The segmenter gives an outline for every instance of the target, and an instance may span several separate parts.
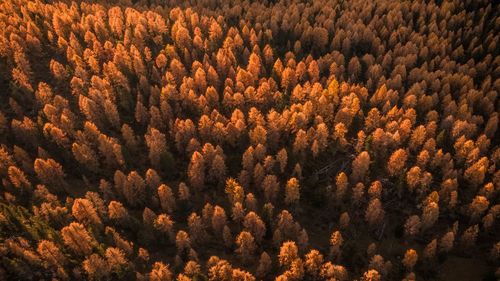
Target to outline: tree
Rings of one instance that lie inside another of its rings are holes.
[[[226,181],[225,192],[228,196],[229,201],[235,204],[237,203],[241,203],[243,201],[244,197],[244,191],[243,189],[236,180],[232,178],[228,178]]]
[[[421,226],[421,222],[419,216],[415,215],[408,217],[404,226],[405,231],[405,235],[409,236],[413,236],[418,234],[420,230]]]
[[[379,199],[377,198],[376,198],[371,200],[366,210],[365,214],[365,218],[366,220],[372,228],[377,226],[378,225],[384,220],[385,212],[382,207],[382,205]]]
[[[279,191],[279,185],[277,177],[274,175],[267,175],[264,179],[262,183],[262,186],[264,190],[264,194],[267,201],[270,202],[275,202],[276,200],[277,195]]]
[[[209,266],[208,274],[209,276],[209,281],[228,281],[232,280],[232,275],[233,269],[231,265],[226,260],[222,260],[218,258],[213,256],[214,257],[211,257],[207,266]]]
[[[188,218],[188,219],[189,234],[194,243],[201,243],[205,240],[206,234],[201,217],[195,213],[192,213]]]
[[[371,269],[367,271],[363,274],[362,280],[365,281],[378,281],[382,280],[382,278],[380,274],[377,270],[373,269]]]
[[[323,255],[318,251],[314,249],[313,249],[308,253],[306,254],[305,259],[305,269],[307,273],[308,274],[314,278],[320,277],[319,276],[319,272],[320,274],[321,267],[324,261]]]
[[[282,244],[280,248],[279,255],[279,262],[280,266],[287,267],[287,268],[291,266],[293,261],[299,258],[298,251],[298,249],[294,241],[287,241]]]
[[[421,171],[420,167],[416,166],[414,166],[407,172],[406,176],[406,180],[408,185],[410,189],[410,191],[413,191],[420,183],[422,175],[421,176]]]
[[[422,229],[424,230],[429,228],[433,226],[438,219],[439,215],[439,207],[437,203],[432,201],[426,204],[423,209],[422,217],[421,222],[422,220]]]
[[[233,244],[233,236],[232,236],[230,228],[226,225],[225,224],[222,235],[224,243],[227,248],[230,248]]]
[[[408,157],[406,151],[402,149],[397,149],[390,157],[387,166],[388,171],[391,176],[395,176],[401,174],[406,164],[407,158]]]
[[[34,163],[34,169],[38,177],[42,183],[50,187],[55,191],[60,191],[66,187],[66,183],[64,179],[65,175],[63,171],[62,166],[54,160],[50,158],[46,160],[41,159],[37,158]]]
[[[189,236],[188,233],[182,230],[179,230],[177,233],[175,240],[176,245],[178,254],[179,253],[184,253],[190,250],[191,248],[191,241]]]
[[[261,255],[259,261],[258,268],[257,266],[256,274],[258,278],[263,278],[271,271],[272,267],[272,261],[270,256],[264,250]]]
[[[370,161],[370,156],[367,151],[363,151],[353,160],[352,167],[353,172],[352,172],[351,176],[352,180],[357,182],[361,181],[365,178],[366,174],[369,170]]]
[[[476,220],[488,209],[489,203],[489,202],[486,197],[482,196],[476,196],[473,200],[469,206],[470,214],[470,216],[472,220]]]
[[[242,260],[246,263],[252,260],[256,247],[253,235],[249,232],[247,231],[243,231],[237,236],[236,240],[236,244],[238,248],[237,247],[236,252],[240,255]]]
[[[209,178],[219,183],[223,183],[225,179],[226,175],[226,167],[224,159],[221,155],[216,155],[213,160],[209,171]]]
[[[146,198],[146,184],[144,180],[136,171],[129,172],[129,174],[125,183],[123,187],[123,194],[128,204],[134,207],[138,206],[142,206],[145,202]]]
[[[330,255],[338,259],[340,257],[341,253],[341,248],[343,244],[343,238],[341,233],[339,232],[341,231],[334,231],[331,236],[330,239]]]
[[[339,226],[343,229],[345,230],[348,229],[350,222],[350,217],[348,212],[343,212],[340,217],[339,222]]]
[[[243,224],[246,230],[247,230],[254,236],[257,243],[261,243],[262,239],[266,232],[266,228],[265,224],[261,219],[254,211],[250,212],[245,216]]]
[[[149,149],[149,158],[152,164],[155,168],[160,169],[160,162],[161,158],[167,151],[166,142],[167,144],[165,135],[154,128],[151,128],[145,136],[145,140],[147,145]]]
[[[430,260],[431,260],[435,257],[436,253],[437,245],[437,239],[433,239],[430,243],[428,243],[424,250],[423,255],[424,258]]]
[[[188,176],[190,185],[199,190],[203,189],[204,188],[205,178],[205,161],[203,155],[196,151],[192,154],[191,160],[188,169]]]
[[[178,192],[178,196],[179,200],[184,201],[189,201],[190,197],[191,197],[189,188],[184,182],[180,182],[182,183],[179,183]]]
[[[46,240],[42,240],[38,242],[37,251],[43,261],[44,268],[59,268],[65,265],[67,261],[65,257],[58,247],[52,241]]]
[[[408,249],[406,252],[404,257],[402,261],[403,265],[407,268],[407,270],[411,271],[415,265],[418,259],[418,255],[416,251],[413,249]]]
[[[151,272],[149,274],[149,280],[152,281],[173,281],[173,275],[169,268],[168,264],[166,265],[161,262],[155,262],[153,265]]]
[[[284,173],[285,171],[286,165],[287,167],[287,162],[288,158],[287,151],[283,148],[278,152],[276,157],[280,165],[280,169],[281,173]]]
[[[97,254],[92,254],[83,261],[83,265],[82,266],[85,271],[89,277],[91,279],[100,280],[108,276],[109,276],[110,272],[107,262],[100,256]]]
[[[225,211],[222,207],[218,206],[215,206],[211,221],[212,226],[214,233],[218,236],[222,236],[223,230],[227,223],[227,219]]]
[[[128,262],[123,251],[117,248],[111,247],[110,247],[106,249],[105,254],[107,264],[112,271],[115,272],[119,273],[122,269]]]
[[[101,220],[98,214],[97,213],[95,208],[89,200],[81,198],[78,198],[73,202],[72,211],[73,216],[79,221],[84,223],[87,224],[101,225]]]
[[[465,247],[470,248],[476,243],[477,238],[479,231],[479,227],[477,224],[471,226],[464,231],[461,237],[461,242]]]
[[[72,250],[75,254],[80,255],[84,255],[86,256],[91,254],[93,246],[92,238],[82,224],[73,222],[66,226],[61,230],[62,237],[65,245]]]
[[[116,201],[111,201],[108,206],[108,215],[110,219],[117,220],[123,224],[128,221],[129,217],[129,215],[127,209],[120,202]]]
[[[486,172],[488,169],[488,159],[487,157],[483,157],[477,161],[464,171],[464,178],[470,183],[474,186],[478,186],[482,184],[484,181],[485,176]]]
[[[347,175],[343,172],[342,172],[338,174],[336,178],[336,199],[338,203],[342,202],[348,190],[348,180]]]
[[[300,196],[299,182],[296,178],[292,177],[294,178],[289,179],[286,185],[285,192],[285,203],[289,205],[298,203]]]
[[[156,218],[153,225],[155,229],[159,231],[161,234],[166,235],[167,239],[169,240],[173,240],[174,231],[173,228],[174,221],[167,215],[165,214],[161,214],[156,217]]]
[[[232,212],[231,217],[233,221],[240,223],[243,219],[245,215],[245,211],[242,204],[239,202],[235,202],[232,208]]]
[[[10,166],[8,169],[8,173],[10,181],[16,188],[20,189],[21,194],[22,193],[26,193],[28,194],[32,192],[32,187],[31,183],[26,176],[26,174],[20,169],[15,166]]]
[[[161,184],[158,188],[157,192],[160,202],[160,204],[163,210],[164,211],[171,214],[175,208],[175,198],[171,188],[165,184]]]
[[[72,146],[72,151],[75,158],[78,162],[92,171],[96,172],[99,168],[99,164],[98,159],[93,149],[92,149],[88,146],[85,144],[81,144],[81,145],[75,142]]]

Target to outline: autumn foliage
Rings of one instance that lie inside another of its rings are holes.
[[[56,1],[0,0],[0,280],[223,280],[447,280],[443,273],[458,260],[468,264],[476,280],[500,279],[500,204],[499,98],[500,86],[500,6],[494,1],[335,1],[184,1],[172,0]]]

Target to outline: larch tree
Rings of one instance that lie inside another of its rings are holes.
[[[286,149],[283,148],[278,152],[276,157],[279,163],[280,167],[281,174],[282,173],[284,173],[287,165],[288,159],[288,155]]]
[[[191,159],[190,163],[188,167],[188,177],[190,185],[198,190],[202,190],[204,188],[205,182],[205,161],[203,155],[196,151],[195,151],[191,157]]]
[[[73,222],[66,226],[61,230],[62,237],[65,245],[72,250],[75,254],[80,255],[89,255],[92,253],[93,245],[93,240],[83,225],[79,223]]]
[[[268,202],[275,202],[280,189],[278,180],[276,176],[274,175],[267,175],[264,179],[262,183],[262,189],[263,187],[265,197]]]
[[[129,172],[129,174],[125,183],[123,187],[123,194],[128,204],[134,207],[138,206],[142,206],[145,202],[146,198],[146,184],[144,180],[136,171]]]
[[[175,208],[176,204],[174,195],[172,190],[168,185],[162,184],[158,187],[157,191],[158,197],[163,211],[168,213],[171,214]]]
[[[351,178],[354,182],[358,182],[363,181],[367,173],[370,169],[370,154],[366,151],[362,151],[352,162],[352,169]]]
[[[74,200],[72,208],[72,213],[73,215],[77,220],[86,224],[93,224],[98,226],[102,224],[101,220],[95,208],[91,202],[89,200],[81,198],[79,198]]]
[[[64,190],[67,184],[64,179],[65,175],[63,171],[62,167],[59,163],[52,159],[42,160],[44,159],[36,159],[34,163],[34,169],[40,181],[55,191],[59,191]]]
[[[243,224],[246,230],[247,230],[254,236],[257,243],[261,243],[264,236],[266,232],[266,228],[265,224],[257,214],[253,212],[250,212],[245,216]]]
[[[152,127],[145,136],[145,140],[147,145],[149,149],[149,158],[153,167],[160,169],[160,162],[162,155],[167,152],[166,139],[165,135],[156,129]]]
[[[62,267],[66,264],[67,260],[66,258],[56,244],[49,240],[42,240],[38,242],[37,251],[43,261],[44,268],[50,268],[48,267],[57,268]]]
[[[8,173],[10,181],[16,188],[18,188],[21,193],[23,193],[27,194],[31,193],[33,188],[31,183],[28,179],[26,175],[22,170],[15,166],[10,166],[8,169]]]
[[[79,144],[75,142],[72,146],[72,151],[75,158],[78,162],[92,171],[96,172],[99,168],[99,164],[97,156],[92,148],[91,148],[85,144]]]
[[[320,273],[321,267],[323,265],[324,259],[323,255],[317,250],[313,249],[312,249],[305,255],[305,259],[304,266],[307,274],[313,277],[314,278],[318,278]]]
[[[402,261],[403,265],[407,268],[408,271],[412,271],[413,268],[417,262],[418,258],[418,256],[417,252],[413,249],[408,249],[406,252]]]
[[[218,206],[215,206],[211,221],[212,227],[213,230],[216,235],[221,237],[223,233],[224,226],[226,226],[227,222],[227,217],[225,211],[222,207]]]
[[[421,220],[422,224],[422,229],[425,230],[433,226],[438,219],[439,215],[439,207],[437,203],[432,201],[424,205]]]
[[[285,242],[281,245],[278,257],[279,257],[279,264],[284,267],[287,268],[291,266],[293,261],[299,258],[298,248],[295,243],[296,242],[290,241],[286,241],[288,242]]]
[[[391,176],[395,176],[401,174],[401,172],[403,172],[404,167],[405,167],[408,156],[406,151],[402,149],[398,149],[390,156],[389,161],[387,165],[387,169],[389,173]]]
[[[361,280],[366,281],[381,281],[382,279],[382,277],[378,271],[374,269],[369,269],[371,270],[366,271],[363,275]]]
[[[414,216],[410,216],[406,221],[404,225],[404,229],[405,235],[409,236],[413,236],[417,235],[420,231],[421,225],[421,221],[419,216],[417,215],[412,215]]]
[[[488,208],[489,204],[489,202],[487,198],[483,196],[477,195],[470,204],[469,206],[469,210],[470,216],[472,220],[476,220],[481,217]]]
[[[379,199],[375,198],[370,201],[366,210],[365,215],[365,220],[369,223],[370,227],[374,228],[378,225],[380,225],[384,219],[385,215],[385,212]]]
[[[174,221],[168,215],[164,214],[159,214],[154,221],[153,225],[155,229],[165,237],[167,241],[172,241],[174,236],[174,228],[173,230]]]
[[[336,186],[335,197],[337,202],[339,203],[343,201],[348,190],[348,180],[347,175],[343,172],[342,172],[338,174],[336,178]]]
[[[161,262],[155,262],[153,265],[151,272],[148,274],[149,278],[150,281],[173,281],[174,279],[173,274],[170,269],[168,263],[167,265]]]
[[[109,276],[110,275],[110,271],[107,263],[106,260],[97,254],[92,254],[83,261],[82,267],[85,271],[90,279],[97,279],[95,280],[103,279]]]
[[[206,240],[205,239],[207,234],[206,233],[201,217],[195,213],[192,213],[188,218],[188,222],[189,234],[194,243],[201,243]]]
[[[175,238],[175,242],[178,254],[179,253],[185,253],[185,252],[190,250],[191,248],[191,241],[189,236],[188,233],[182,230],[179,230]]]
[[[254,253],[256,249],[255,239],[251,233],[246,231],[242,231],[237,237],[236,240],[236,244],[238,248],[236,249],[236,253],[238,253],[243,261],[244,263],[250,262],[253,258]]]
[[[127,209],[120,202],[116,201],[110,201],[109,205],[108,206],[108,217],[113,220],[116,220],[120,223],[125,225],[128,221],[129,219],[129,215]]]
[[[259,278],[263,278],[268,274],[269,274],[272,268],[272,262],[271,258],[268,253],[264,251],[261,255],[259,261],[258,266],[256,272],[257,277]]]
[[[339,259],[341,255],[342,251],[341,248],[343,245],[344,240],[340,231],[334,231],[331,236],[330,239],[330,255],[336,259]]]
[[[299,182],[296,178],[292,178],[287,181],[287,183],[285,187],[285,203],[289,205],[295,204],[299,202],[300,196],[300,191]]]

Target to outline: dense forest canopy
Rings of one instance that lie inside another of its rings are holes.
[[[500,58],[500,6],[494,1],[481,0],[425,1],[300,0],[237,1],[199,0],[82,1],[2,0],[0,6],[0,280],[146,280],[157,281],[352,280],[497,280],[500,276],[500,171],[499,124]]]

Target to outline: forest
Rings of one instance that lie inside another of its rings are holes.
[[[224,281],[349,281],[418,280],[489,281],[500,280],[500,170],[499,123],[500,101],[500,2],[484,0],[349,0],[237,0],[53,0],[0,0],[0,280],[55,280]]]

